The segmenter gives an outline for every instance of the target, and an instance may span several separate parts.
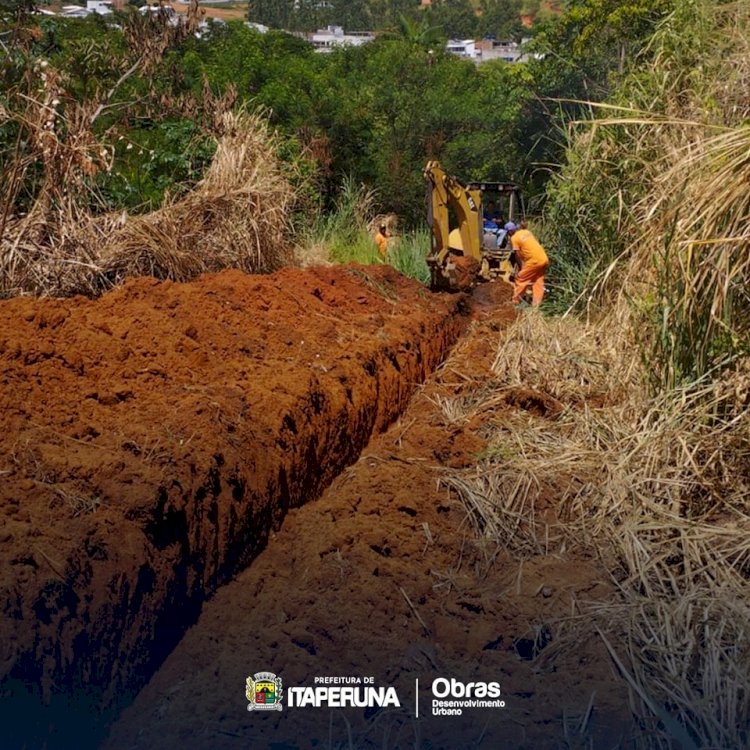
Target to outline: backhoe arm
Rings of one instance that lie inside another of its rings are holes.
[[[481,206],[481,191],[469,188],[454,177],[446,173],[437,161],[429,161],[423,173],[427,183],[428,222],[431,229],[431,252],[426,261],[431,270],[433,288],[450,286],[451,252],[473,258],[481,263],[481,229],[482,225]],[[453,212],[458,223],[458,227],[451,232],[449,224],[449,207]]]

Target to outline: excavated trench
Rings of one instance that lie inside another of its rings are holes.
[[[503,437],[533,426],[543,429],[560,414],[555,400],[525,388],[500,387],[492,367],[506,328],[514,318],[507,285],[485,284],[472,293],[472,324],[391,427],[372,438],[357,461],[342,472],[316,501],[293,509],[256,560],[206,602],[199,618],[110,730],[100,750],[351,750],[447,750],[461,746],[481,750],[558,750],[562,747],[629,748],[632,735],[625,682],[614,675],[604,643],[580,630],[576,614],[580,601],[605,601],[613,594],[608,574],[594,557],[555,543],[561,477],[540,473],[528,498],[528,520],[548,529],[552,542],[521,551],[498,534],[478,533],[471,519],[481,519],[451,488],[452,483],[491,474],[483,457],[499,448],[512,463],[514,442]],[[456,694],[467,684],[499,684],[504,707],[462,704],[461,713],[435,713],[433,681],[457,680]],[[260,710],[246,691],[247,678],[267,670],[282,680],[282,710]],[[369,677],[376,688],[395,690],[400,704],[345,703],[343,690],[363,689]],[[460,406],[485,402],[480,412]]]
[[[181,285],[139,278],[98,300],[12,300],[0,303],[0,454],[2,542],[0,665],[4,746],[88,747],[98,744],[109,721],[132,699],[199,616],[204,600],[257,557],[288,511],[318,497],[337,475],[355,460],[371,438],[399,416],[416,387],[441,362],[466,325],[464,297],[432,294],[388,268],[347,267],[333,269],[285,270],[267,278],[229,271]]]

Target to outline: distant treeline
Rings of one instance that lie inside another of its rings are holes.
[[[277,30],[262,34],[240,22],[216,24],[202,37],[159,28],[159,21],[126,12],[114,23],[96,16],[81,20],[34,16],[0,15],[9,51],[0,70],[0,110],[8,115],[0,134],[0,170],[13,204],[7,215],[30,210],[42,185],[57,179],[35,156],[43,144],[29,123],[53,114],[57,148],[85,124],[94,157],[108,164],[96,169],[85,160],[81,180],[96,183],[96,210],[153,210],[168,195],[173,197],[190,189],[201,178],[214,153],[213,122],[218,106],[264,110],[283,139],[283,158],[308,177],[309,205],[329,207],[346,177],[376,191],[379,210],[397,212],[408,225],[424,219],[422,167],[428,158],[440,159],[451,173],[470,179],[513,179],[522,183],[527,197],[542,196],[549,173],[563,157],[561,127],[581,112],[577,99],[602,99],[671,5],[671,0],[642,0],[631,5],[614,0],[574,0],[569,11],[540,25],[533,43],[539,56],[522,65],[491,61],[479,66],[446,53],[436,40],[432,14],[463,7],[462,0],[445,0],[426,13],[409,0],[330,0],[330,11],[379,13],[382,25],[397,16],[395,26],[365,46],[318,54],[304,40]],[[268,7],[294,9],[294,0],[252,0],[253,13]],[[294,13],[301,13],[310,3],[300,0]],[[38,103],[40,86],[47,92]]]
[[[299,31],[309,31],[333,24],[342,26],[347,30],[385,30],[395,28],[405,21],[420,22],[424,20],[428,26],[439,28],[444,35],[453,38],[466,38],[490,36],[509,38],[520,36],[525,31],[520,21],[523,14],[540,14],[540,0],[450,0],[434,0],[430,6],[422,6],[419,0],[249,0],[249,19],[275,28]]]

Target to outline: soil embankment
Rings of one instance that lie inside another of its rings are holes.
[[[137,279],[98,300],[12,300],[0,303],[0,453],[2,546],[0,652],[4,729],[14,741],[82,748],[95,741],[99,708],[125,704],[197,619],[205,598],[257,556],[289,510],[315,498],[361,451],[373,435],[398,417],[416,387],[443,358],[464,326],[461,296],[435,296],[388,268],[288,269],[266,278],[229,271],[182,285]],[[339,542],[320,538],[319,543],[335,551]],[[42,701],[52,708],[40,713]]]
[[[616,747],[630,731],[626,685],[614,675],[603,643],[575,638],[576,601],[605,598],[612,592],[597,561],[553,547],[520,560],[490,538],[478,538],[465,509],[439,480],[456,470],[469,470],[510,420],[553,420],[557,412],[515,390],[478,419],[466,420],[450,406],[494,384],[491,369],[501,332],[515,315],[508,305],[508,288],[499,284],[482,286],[474,293],[478,318],[450,356],[411,402],[397,423],[370,443],[357,463],[342,473],[317,501],[290,512],[284,525],[250,567],[208,601],[200,618],[113,729],[104,748],[207,750],[326,748],[415,748],[437,750],[458,747],[523,750],[569,747]],[[377,686],[395,686],[401,706],[382,709],[289,706],[290,687],[324,685],[315,678],[372,676]],[[506,709],[469,708],[460,715],[432,716],[431,682],[437,677],[500,683]],[[285,692],[283,711],[246,711],[245,678],[266,670],[282,677]],[[528,513],[554,520],[559,490],[541,475]]]

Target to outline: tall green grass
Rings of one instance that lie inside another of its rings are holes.
[[[319,212],[312,223],[301,230],[300,235],[303,259],[310,248],[318,248],[316,255],[327,261],[340,263],[349,262],[374,263],[377,259],[377,250],[368,229],[368,224],[374,212],[375,192],[347,177],[343,182],[332,210]]]
[[[305,265],[317,262],[376,264],[389,263],[401,273],[425,283],[430,279],[426,261],[430,248],[429,233],[424,229],[414,230],[391,238],[387,257],[384,262],[378,251],[373,237],[377,224],[375,212],[376,198],[374,192],[350,179],[345,179],[332,211],[319,213],[311,225],[300,232],[299,255]]]
[[[387,261],[402,274],[428,284],[430,277],[430,273],[426,262],[426,258],[430,250],[430,234],[428,229],[417,229],[393,239],[393,245],[389,250]]]
[[[609,103],[594,105],[596,117],[575,127],[565,167],[551,186],[547,226],[557,262],[554,274],[569,303],[596,316],[606,311],[628,325],[642,345],[656,388],[678,386],[715,374],[750,352],[750,238],[747,218],[750,214],[750,169],[747,158],[750,148],[750,102],[743,93],[750,71],[750,6],[723,0],[693,0],[680,5],[655,33],[649,52],[651,62],[632,74]]]

